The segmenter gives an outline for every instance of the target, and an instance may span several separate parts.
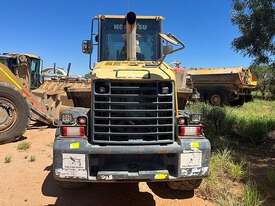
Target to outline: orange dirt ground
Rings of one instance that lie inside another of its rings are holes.
[[[55,129],[39,128],[41,129],[32,129],[27,131],[24,136],[25,140],[20,141],[3,145],[0,145],[0,206],[51,206],[55,205],[68,206],[105,206],[127,205],[126,206],[138,205],[151,206],[155,205],[162,206],[211,206],[212,204],[196,196],[192,193],[180,192],[176,192],[160,187],[150,187],[145,183],[133,184],[123,183],[115,184],[92,184],[85,188],[76,190],[65,190],[60,188],[53,179],[51,170],[52,166],[52,146]],[[31,147],[25,151],[21,151],[17,150],[17,145],[22,141],[27,141],[31,143]],[[11,156],[11,163],[4,163],[4,160],[7,155]],[[36,161],[30,162],[30,156],[34,156]]]

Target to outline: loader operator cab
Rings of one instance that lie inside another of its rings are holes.
[[[98,55],[97,60],[102,61],[159,61],[166,55],[184,48],[183,43],[171,34],[166,35],[162,33],[162,22],[164,18],[160,16],[136,16],[134,12],[129,12],[126,16],[104,15],[100,15],[94,18],[92,22],[92,34],[90,40],[84,40],[82,44],[82,52],[88,54],[92,54],[93,46],[97,45],[98,47],[97,51]],[[181,47],[174,50],[171,45]],[[96,31],[96,23],[98,27]]]
[[[28,54],[20,54],[8,53],[4,53],[0,55],[0,63],[1,63],[7,66],[12,72],[12,73],[20,78],[25,86],[31,89],[34,89],[40,86],[41,82],[40,71],[41,73],[41,61],[40,57],[34,55]]]

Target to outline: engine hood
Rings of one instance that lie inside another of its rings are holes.
[[[104,61],[96,64],[93,70],[92,75],[92,79],[110,79],[114,80],[116,79],[123,80],[127,79],[128,80],[168,80],[175,81],[175,75],[173,71],[171,70],[170,66],[164,63],[160,65],[153,65],[153,64],[149,62],[133,61]]]

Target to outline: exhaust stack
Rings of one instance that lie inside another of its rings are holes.
[[[127,36],[126,40],[127,48],[127,60],[134,61],[136,60],[136,24],[136,14],[133,12],[129,12],[126,17],[126,36]]]

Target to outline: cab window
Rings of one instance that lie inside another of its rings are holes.
[[[127,60],[126,41],[126,23],[124,19],[106,19],[101,22],[100,50],[100,61],[107,60]],[[137,60],[146,61],[154,61],[160,58],[160,41],[159,34],[161,30],[161,22],[153,19],[137,19],[137,40],[136,44],[137,48]]]
[[[30,63],[30,67],[31,81],[31,88],[37,88],[40,84],[40,60],[38,59],[31,59]]]

